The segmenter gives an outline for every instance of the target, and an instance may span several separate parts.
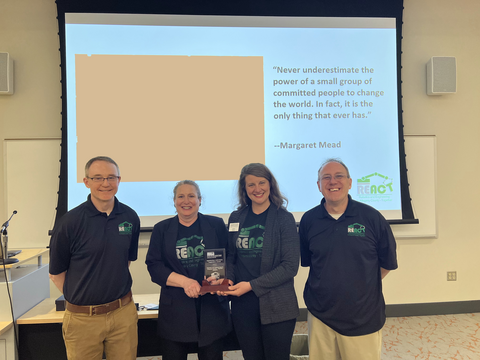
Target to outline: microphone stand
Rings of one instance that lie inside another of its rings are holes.
[[[4,271],[5,269],[5,265],[13,264],[19,262],[18,259],[8,258],[8,238],[7,229],[9,225],[9,223],[12,218],[17,212],[15,209],[12,214],[8,220],[3,224],[1,229],[0,232],[1,236],[0,247],[1,248],[0,253],[0,264],[3,264]]]
[[[1,243],[0,260],[0,264],[7,265],[16,263],[20,260],[12,258],[8,258],[8,236],[6,226],[4,226],[1,231],[2,236],[1,237]]]

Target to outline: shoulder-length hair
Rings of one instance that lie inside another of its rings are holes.
[[[251,175],[258,177],[262,177],[268,180],[270,184],[270,194],[269,198],[270,202],[278,208],[282,207],[286,208],[288,201],[286,197],[280,192],[278,183],[270,170],[264,164],[258,163],[251,163],[244,166],[241,171],[240,176],[238,183],[237,193],[238,197],[238,209],[241,209],[247,206],[251,206],[252,201],[248,196],[245,189],[246,185],[246,181],[245,180],[246,176]]]

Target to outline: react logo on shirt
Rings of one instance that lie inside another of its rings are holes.
[[[132,234],[133,226],[132,224],[126,221],[118,225],[120,235],[128,235]]]
[[[203,254],[205,246],[203,242],[203,237],[195,235],[191,236],[192,237],[182,239],[177,241],[176,246],[176,252],[178,260],[187,259],[199,258],[203,259]]]
[[[246,228],[242,228],[237,239],[236,244],[237,249],[259,249],[263,247],[264,234],[265,227],[259,224]],[[262,235],[257,237],[250,236],[255,229],[261,229],[257,233],[257,235]]]
[[[347,226],[348,236],[357,236],[364,237],[365,235],[365,226],[358,223],[355,223]]]

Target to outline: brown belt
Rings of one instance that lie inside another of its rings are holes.
[[[109,303],[105,304],[90,306],[80,306],[76,305],[66,302],[66,309],[72,312],[77,313],[85,313],[91,315],[89,316],[95,315],[99,315],[108,313],[126,305],[132,301],[132,292],[130,291],[129,293],[120,299],[113,301]]]

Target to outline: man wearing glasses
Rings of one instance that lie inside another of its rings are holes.
[[[99,156],[88,161],[85,167],[85,177],[83,181],[90,192],[87,201],[65,214],[54,227],[50,244],[50,277],[59,290],[64,294],[66,301],[66,309],[63,322],[63,333],[68,360],[101,359],[104,351],[108,360],[136,359],[137,339],[137,312],[131,294],[132,278],[129,271],[130,262],[137,259],[140,222],[136,212],[115,198],[121,178],[118,165],[109,157]]]
[[[376,209],[352,199],[348,193],[352,183],[348,169],[340,159],[329,159],[319,168],[317,185],[324,197],[319,205],[305,213],[300,222],[301,264],[310,269],[304,292],[304,298],[308,310],[309,344],[310,358],[328,360],[380,360],[382,344],[381,330],[385,322],[385,304],[382,292],[382,280],[390,271],[397,268],[395,240],[389,225],[383,216]]]

